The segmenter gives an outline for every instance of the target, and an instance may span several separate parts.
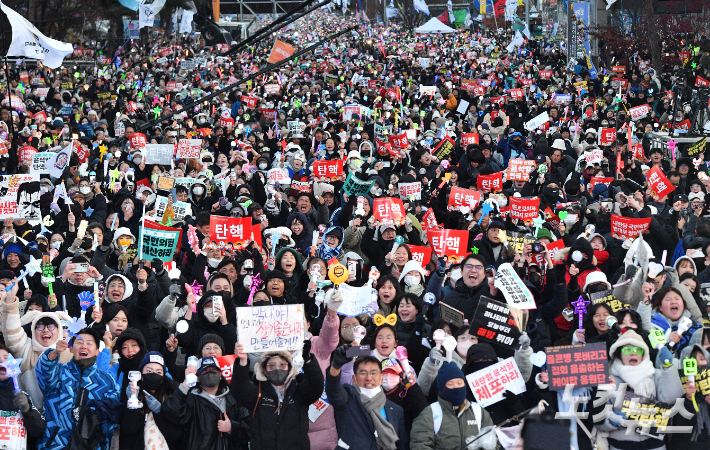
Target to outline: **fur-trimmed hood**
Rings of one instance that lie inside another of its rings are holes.
[[[258,364],[255,365],[254,370],[255,378],[259,381],[268,381],[265,375],[265,365],[270,358],[277,356],[284,358],[290,366],[289,373],[286,383],[287,385],[296,374],[296,368],[295,368],[292,355],[286,351],[270,351],[262,354],[261,359]]]

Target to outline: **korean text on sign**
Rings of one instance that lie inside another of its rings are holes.
[[[509,163],[508,174],[507,180],[528,181],[529,175],[531,171],[535,169],[535,163],[533,160],[515,159],[510,159]]]
[[[546,348],[550,390],[563,391],[568,384],[577,387],[597,386],[608,382],[609,370],[607,355],[606,343],[601,342],[582,345],[551,347]]]
[[[482,407],[486,407],[503,399],[504,393],[510,391],[517,395],[526,391],[526,387],[516,362],[512,356],[502,361],[488,367],[472,373],[465,377],[473,394],[478,404]]]
[[[251,218],[237,218],[217,216],[210,216],[210,239],[216,242],[228,242],[235,243],[242,242],[249,239],[251,232]]]
[[[479,339],[483,339],[489,341],[512,348],[518,346],[518,339],[522,333],[519,327],[519,321],[523,319],[521,311],[488,298],[482,296],[480,300],[473,318],[472,325],[478,327],[476,334]]]
[[[295,350],[301,350],[305,331],[304,307],[301,303],[293,305],[279,305],[244,307],[237,308],[237,324],[238,342],[244,346],[244,352],[249,353],[282,350],[290,351]]]

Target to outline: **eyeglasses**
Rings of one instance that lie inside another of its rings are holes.
[[[387,336],[378,336],[376,340],[376,341],[380,342],[389,341],[393,341],[395,340],[394,336],[389,335]]]
[[[622,347],[622,354],[626,355],[630,355],[634,354],[638,355],[642,355],[646,352],[643,348],[635,346],[625,346],[627,347]]]
[[[111,283],[107,286],[111,289],[118,289],[125,288],[125,285],[122,283]]]
[[[208,352],[213,351],[217,351],[221,349],[222,348],[217,345],[213,346],[205,346],[203,347],[203,351],[207,351]]]
[[[278,278],[273,278],[268,281],[271,283],[279,283],[283,284],[284,282],[284,281]]]
[[[468,264],[464,265],[464,269],[469,271],[473,271],[474,270],[478,272],[482,272],[484,271],[484,267],[483,265],[479,265]]]
[[[457,337],[457,339],[458,342],[466,342],[470,340],[473,341],[477,341],[477,337],[466,334],[463,334]]]
[[[266,366],[269,371],[274,370],[286,370],[288,369],[288,365],[284,363],[279,364],[277,363],[268,363]]]
[[[352,328],[356,328],[353,326],[347,325],[343,325],[342,328],[344,330],[348,330]]]
[[[36,329],[40,331],[47,329],[50,331],[52,331],[56,329],[57,327],[57,325],[53,323],[47,324],[46,325],[41,323],[36,325]]]
[[[380,373],[379,371],[375,370],[373,370],[369,372],[362,370],[364,371],[358,371],[357,375],[360,377],[367,377],[368,375],[373,378],[378,376]]]

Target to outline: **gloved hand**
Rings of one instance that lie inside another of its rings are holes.
[[[531,340],[527,334],[526,332],[523,332],[519,338],[520,349],[518,350],[521,351],[525,350],[530,347]]]
[[[429,357],[432,362],[435,366],[440,366],[442,363],[444,357],[443,352],[441,349],[437,349],[436,347],[433,347],[430,352]]]
[[[73,253],[77,251],[82,243],[84,239],[76,238],[69,249],[69,251]]]
[[[181,289],[180,285],[178,284],[171,284],[169,288],[170,300],[174,302],[177,300],[178,295],[180,295]]]
[[[29,412],[30,408],[29,401],[28,397],[22,392],[18,392],[13,395],[13,406],[19,410],[20,412],[25,413]]]
[[[656,363],[656,367],[660,367],[667,368],[672,366],[674,358],[672,353],[667,346],[662,346],[657,355],[655,363]]]
[[[558,264],[554,266],[555,275],[557,280],[557,283],[566,283],[566,278],[565,278],[567,271],[567,266],[564,264]]]
[[[471,235],[472,233],[475,237],[476,236],[480,233],[481,233],[481,227],[476,222],[471,228],[469,231]]]
[[[445,272],[447,263],[446,258],[440,256],[437,260],[437,271],[442,277]]]
[[[159,258],[153,258],[151,261],[151,266],[154,270],[156,275],[158,276],[162,275],[165,271],[162,260]]]
[[[151,411],[156,414],[160,412],[161,410],[162,405],[157,399],[152,396],[146,391],[144,391],[145,398],[146,402],[146,404]]]
[[[419,334],[421,334],[425,329],[426,320],[423,314],[418,314],[415,319],[415,324],[414,331]]]
[[[305,339],[303,344],[302,355],[304,362],[308,362],[310,360],[311,354],[311,343],[310,339]]]
[[[503,393],[503,397],[502,402],[508,406],[511,407],[517,402],[517,395],[512,392],[513,391],[507,390]]]
[[[346,356],[347,351],[351,346],[350,344],[346,344],[338,347],[333,353],[331,365],[333,369],[339,370],[347,363],[352,359]]]
[[[413,225],[411,220],[409,217],[405,217],[405,229],[407,232],[411,232],[413,229]]]
[[[330,311],[337,312],[339,308],[342,304],[343,303],[343,299],[339,289],[334,289],[332,295],[327,307]]]
[[[610,424],[619,427],[623,426],[626,419],[626,413],[622,412],[617,413],[615,412],[611,412],[607,418]]]
[[[102,246],[106,247],[110,246],[113,240],[114,236],[113,232],[109,230],[105,230],[103,234]]]

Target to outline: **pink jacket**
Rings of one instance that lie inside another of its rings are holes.
[[[326,314],[319,336],[315,336],[311,337],[311,353],[314,354],[318,362],[325,378],[326,371],[330,364],[330,358],[333,351],[337,348],[339,341],[339,328],[340,322],[338,316],[332,317]],[[332,406],[328,406],[315,422],[310,422],[309,432],[310,446],[311,450],[334,450],[337,446],[338,438],[333,408]]]

